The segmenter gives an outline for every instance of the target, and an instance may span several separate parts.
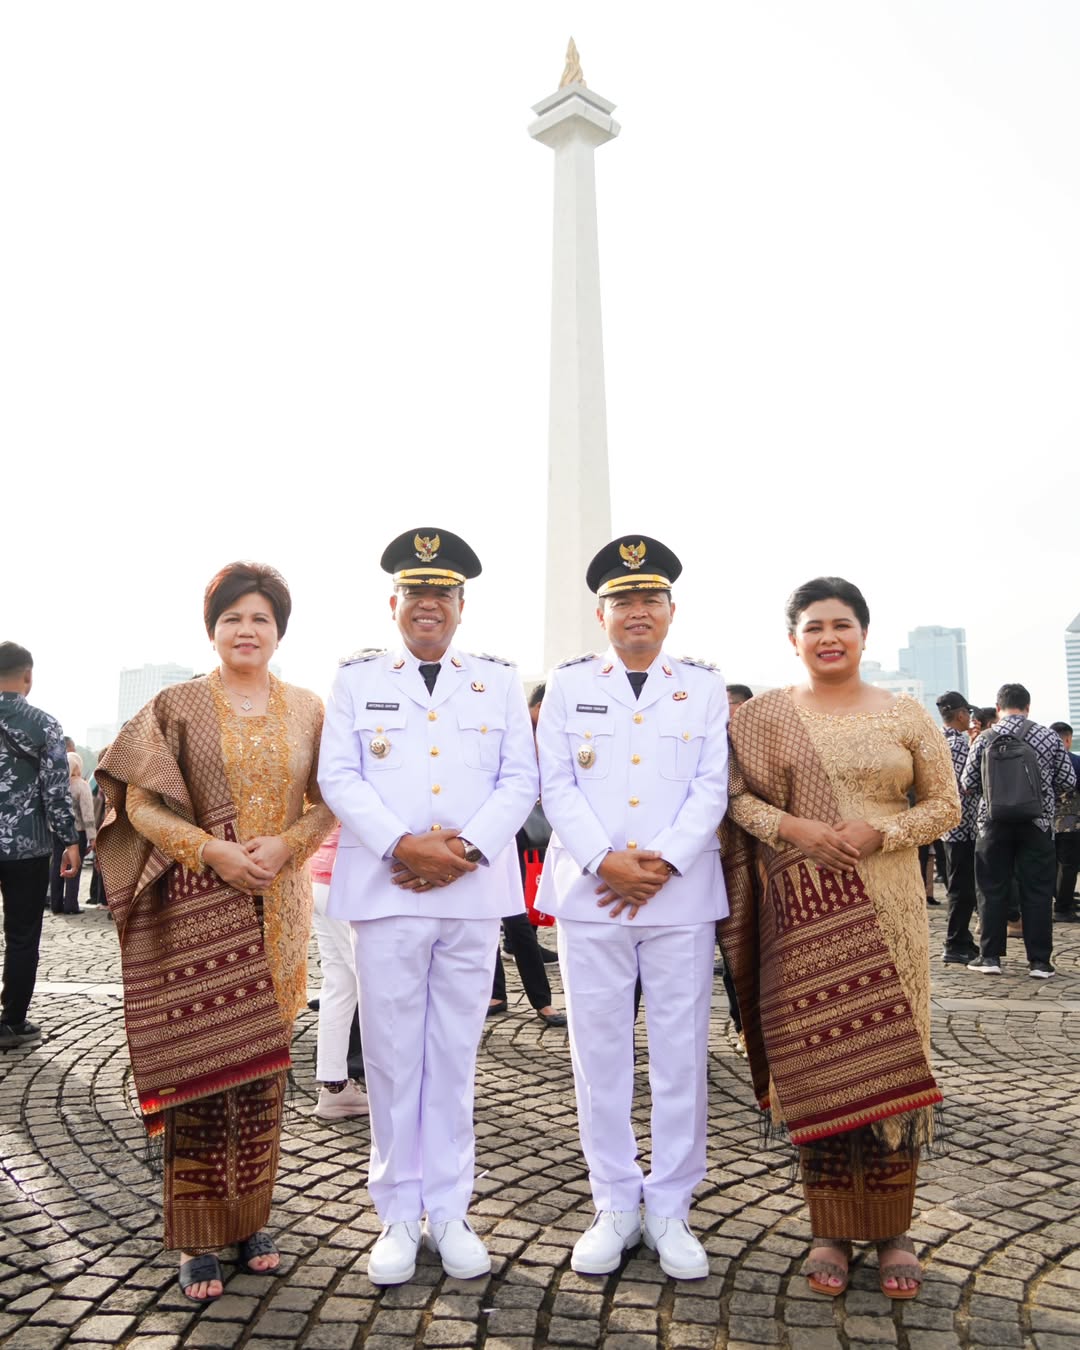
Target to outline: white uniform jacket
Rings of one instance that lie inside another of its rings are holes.
[[[328,700],[320,750],[319,782],[323,797],[343,825],[326,913],[333,918],[360,920],[408,915],[450,919],[500,917],[524,908],[518,872],[503,866],[489,866],[513,840],[537,798],[538,778],[532,728],[516,667],[504,662],[447,649],[433,693],[429,695],[415,657],[403,649],[359,658],[341,665]],[[407,892],[391,884],[391,853],[401,836],[434,830],[457,829],[483,852],[484,862],[448,887]]]
[[[595,869],[607,851],[632,847],[658,851],[677,871],[633,921],[637,926],[691,924],[727,917],[728,909],[716,833],[727,807],[728,752],[726,683],[715,669],[660,654],[650,668],[639,699],[635,699],[623,664],[611,650],[604,656],[587,657],[556,668],[549,679],[538,725],[542,804],[554,831],[540,881],[537,908],[560,919],[630,923],[628,910],[613,922],[609,908],[597,908]]]

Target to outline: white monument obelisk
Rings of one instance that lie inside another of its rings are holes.
[[[530,136],[553,149],[555,155],[545,621],[544,656],[546,669],[569,657],[595,649],[602,638],[584,582],[585,569],[595,552],[611,539],[611,523],[594,159],[595,148],[614,138],[621,129],[611,116],[615,105],[586,88],[575,43],[571,40],[559,90],[533,107],[538,119],[528,128]]]

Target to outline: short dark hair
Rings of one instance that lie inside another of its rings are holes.
[[[1008,708],[1026,709],[1030,707],[1031,701],[1030,692],[1020,683],[1005,683],[999,689],[996,696],[996,706],[999,711]]]
[[[750,701],[753,697],[753,692],[751,688],[743,684],[728,684],[726,687],[728,695],[733,696],[744,702]]]
[[[811,580],[796,588],[789,597],[784,609],[789,633],[794,633],[800,616],[809,606],[820,601],[831,599],[837,599],[853,611],[862,629],[869,628],[870,617],[868,605],[861,591],[853,584],[839,577],[822,576]]]
[[[1073,736],[1073,727],[1064,721],[1057,721],[1050,724],[1050,729],[1062,736]]]
[[[531,708],[541,705],[546,693],[546,682],[541,681],[532,690],[528,698],[528,707]]]
[[[279,572],[267,565],[248,561],[227,564],[210,581],[204,594],[204,620],[208,635],[212,637],[216,623],[222,614],[244,595],[254,592],[264,597],[272,608],[279,637],[284,636],[291,612],[291,596],[286,582]]]
[[[33,669],[33,659],[29,650],[12,641],[5,641],[0,644],[0,678],[17,674],[29,668]]]
[[[997,709],[992,707],[984,706],[974,708],[971,715],[973,719],[978,721],[984,729],[989,726],[994,724],[997,719]]]

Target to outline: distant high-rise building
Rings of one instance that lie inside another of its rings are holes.
[[[127,720],[161,690],[195,677],[193,668],[170,663],[156,665],[146,664],[141,667],[121,670],[119,678],[118,724],[122,725]]]
[[[1080,730],[1080,613],[1067,627],[1065,636],[1068,697],[1071,724]]]
[[[883,669],[880,663],[872,660],[864,660],[861,664],[861,673],[864,680],[873,686],[884,689],[895,695],[906,694],[921,703],[925,703],[925,688],[922,680],[902,672]]]
[[[933,715],[937,716],[936,699],[943,693],[952,689],[968,695],[968,677],[966,655],[966,631],[962,628],[949,628],[937,626],[921,626],[908,633],[909,646],[899,652],[899,669],[905,674],[922,681],[924,687],[923,704]]]

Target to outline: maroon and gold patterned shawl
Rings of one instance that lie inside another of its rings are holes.
[[[166,689],[126,724],[94,771],[110,807],[95,845],[121,947],[126,1032],[139,1102],[151,1136],[163,1130],[162,1110],[289,1068],[289,1039],[275,995],[253,898],[228,887],[210,870],[194,872],[168,858],[134,830],[124,810],[128,784],[159,794],[174,812],[219,839],[236,841],[236,811],[230,797],[220,750],[220,726],[206,678]]]
[[[871,898],[857,869],[843,875],[810,862],[802,852],[786,845],[775,849],[750,837],[729,816],[722,829],[725,876],[731,913],[719,926],[720,940],[732,974],[743,1021],[755,1095],[763,1111],[770,1108],[770,1079],[792,1143],[802,1145],[906,1113],[921,1113],[942,1100]],[[828,776],[787,692],[776,689],[741,706],[732,721],[731,797],[745,790],[787,813],[837,824],[842,817]]]

